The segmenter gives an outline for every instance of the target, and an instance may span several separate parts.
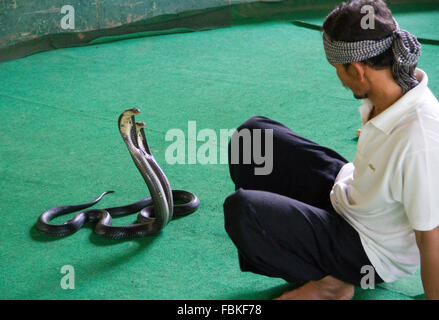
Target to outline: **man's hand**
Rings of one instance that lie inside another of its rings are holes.
[[[429,300],[439,300],[439,226],[434,229],[429,231],[415,231],[416,239],[420,251],[421,259],[421,275],[426,298]]]

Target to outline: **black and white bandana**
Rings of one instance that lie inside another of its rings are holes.
[[[395,81],[399,84],[405,93],[417,85],[418,81],[414,75],[414,71],[417,65],[418,59],[421,53],[421,45],[415,36],[405,30],[401,30],[395,20],[397,28],[389,37],[379,40],[367,40],[354,42],[334,41],[324,32],[323,37],[324,47],[327,59],[331,64],[345,64],[353,62],[361,62],[381,54],[392,47],[394,58],[394,64],[392,70]]]

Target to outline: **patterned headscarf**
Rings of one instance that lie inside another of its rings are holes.
[[[399,29],[397,22],[395,20],[396,30],[389,37],[379,40],[367,40],[354,42],[334,41],[324,32],[323,34],[324,48],[328,61],[333,64],[345,64],[353,62],[361,62],[381,54],[390,48],[392,48],[394,59],[392,70],[395,81],[400,85],[404,93],[410,90],[419,83],[414,75],[414,71],[417,65],[418,59],[421,53],[421,46],[416,37],[407,31]]]

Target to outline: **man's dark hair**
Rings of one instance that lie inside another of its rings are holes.
[[[323,28],[325,32],[332,40],[336,41],[353,42],[367,40],[380,40],[391,36],[394,30],[396,30],[396,26],[392,17],[392,13],[383,0],[350,0],[352,1],[343,2],[328,15],[324,23]],[[375,69],[380,69],[392,67],[393,63],[393,56],[392,47],[385,52],[377,56],[361,62]],[[361,12],[361,8],[366,5],[371,6],[374,10],[374,18],[375,29],[365,29],[361,27],[361,22],[365,14]],[[348,66],[349,64],[344,65]]]

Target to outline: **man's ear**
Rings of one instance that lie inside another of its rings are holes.
[[[352,62],[351,65],[350,72],[351,76],[360,81],[364,81],[365,77],[365,75],[366,70],[365,69],[366,67],[363,63],[359,62]]]

